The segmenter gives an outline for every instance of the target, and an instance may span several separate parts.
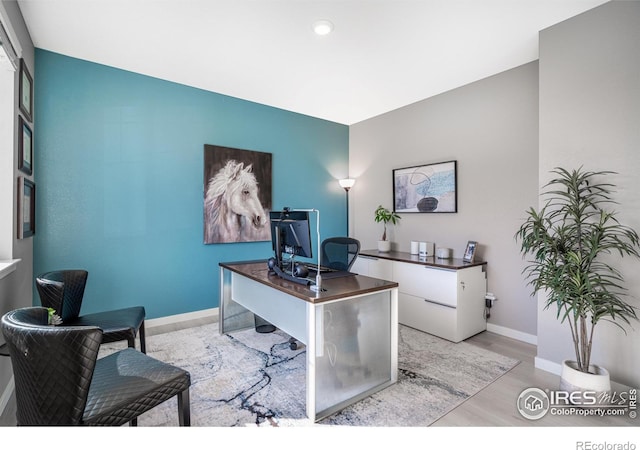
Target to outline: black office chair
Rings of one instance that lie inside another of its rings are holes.
[[[65,326],[98,326],[102,331],[102,343],[107,343],[127,340],[129,347],[135,348],[135,338],[139,335],[141,352],[146,354],[146,346],[144,322],[146,313],[144,307],[138,306],[83,315],[80,315],[88,274],[87,270],[60,270],[46,273],[36,278],[36,284],[43,308],[53,308]]]
[[[358,256],[360,249],[360,243],[357,239],[348,237],[331,237],[324,240],[321,245],[321,265],[323,266],[342,271],[349,271]]]
[[[189,390],[191,382],[189,372],[158,360],[131,348],[121,350],[102,358],[96,359],[102,340],[102,330],[94,326],[58,326],[48,325],[49,317],[48,309],[41,307],[27,307],[8,312],[2,318],[0,325],[10,354],[14,377],[18,425],[88,425],[119,426],[128,422],[136,427],[138,416],[177,395],[179,414],[179,426],[190,426],[190,411]]]

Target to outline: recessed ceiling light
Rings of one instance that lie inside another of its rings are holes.
[[[316,34],[319,35],[323,36],[328,34],[331,33],[334,27],[332,22],[331,21],[322,19],[324,20],[317,20],[313,25],[313,29]]]

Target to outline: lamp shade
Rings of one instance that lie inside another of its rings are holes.
[[[346,190],[348,191],[355,183],[355,179],[347,178],[345,179],[340,179],[339,182],[340,186]]]

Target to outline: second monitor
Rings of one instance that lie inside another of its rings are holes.
[[[270,220],[272,244],[278,266],[283,269],[283,254],[308,258],[313,258],[312,250],[310,229],[309,214],[307,211],[292,211],[286,208],[281,211],[270,211]]]

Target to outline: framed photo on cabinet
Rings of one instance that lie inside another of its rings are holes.
[[[464,254],[463,259],[464,262],[473,263],[477,246],[477,242],[475,241],[468,241]]]
[[[33,134],[31,129],[21,116],[19,116],[18,154],[18,159],[19,157],[18,165],[18,169],[30,176],[33,172]]]
[[[24,177],[18,177],[18,238],[23,239],[35,235],[35,196],[36,192],[34,183]]]
[[[33,80],[23,59],[21,59],[20,62],[19,89],[19,108],[29,122],[33,122]]]

